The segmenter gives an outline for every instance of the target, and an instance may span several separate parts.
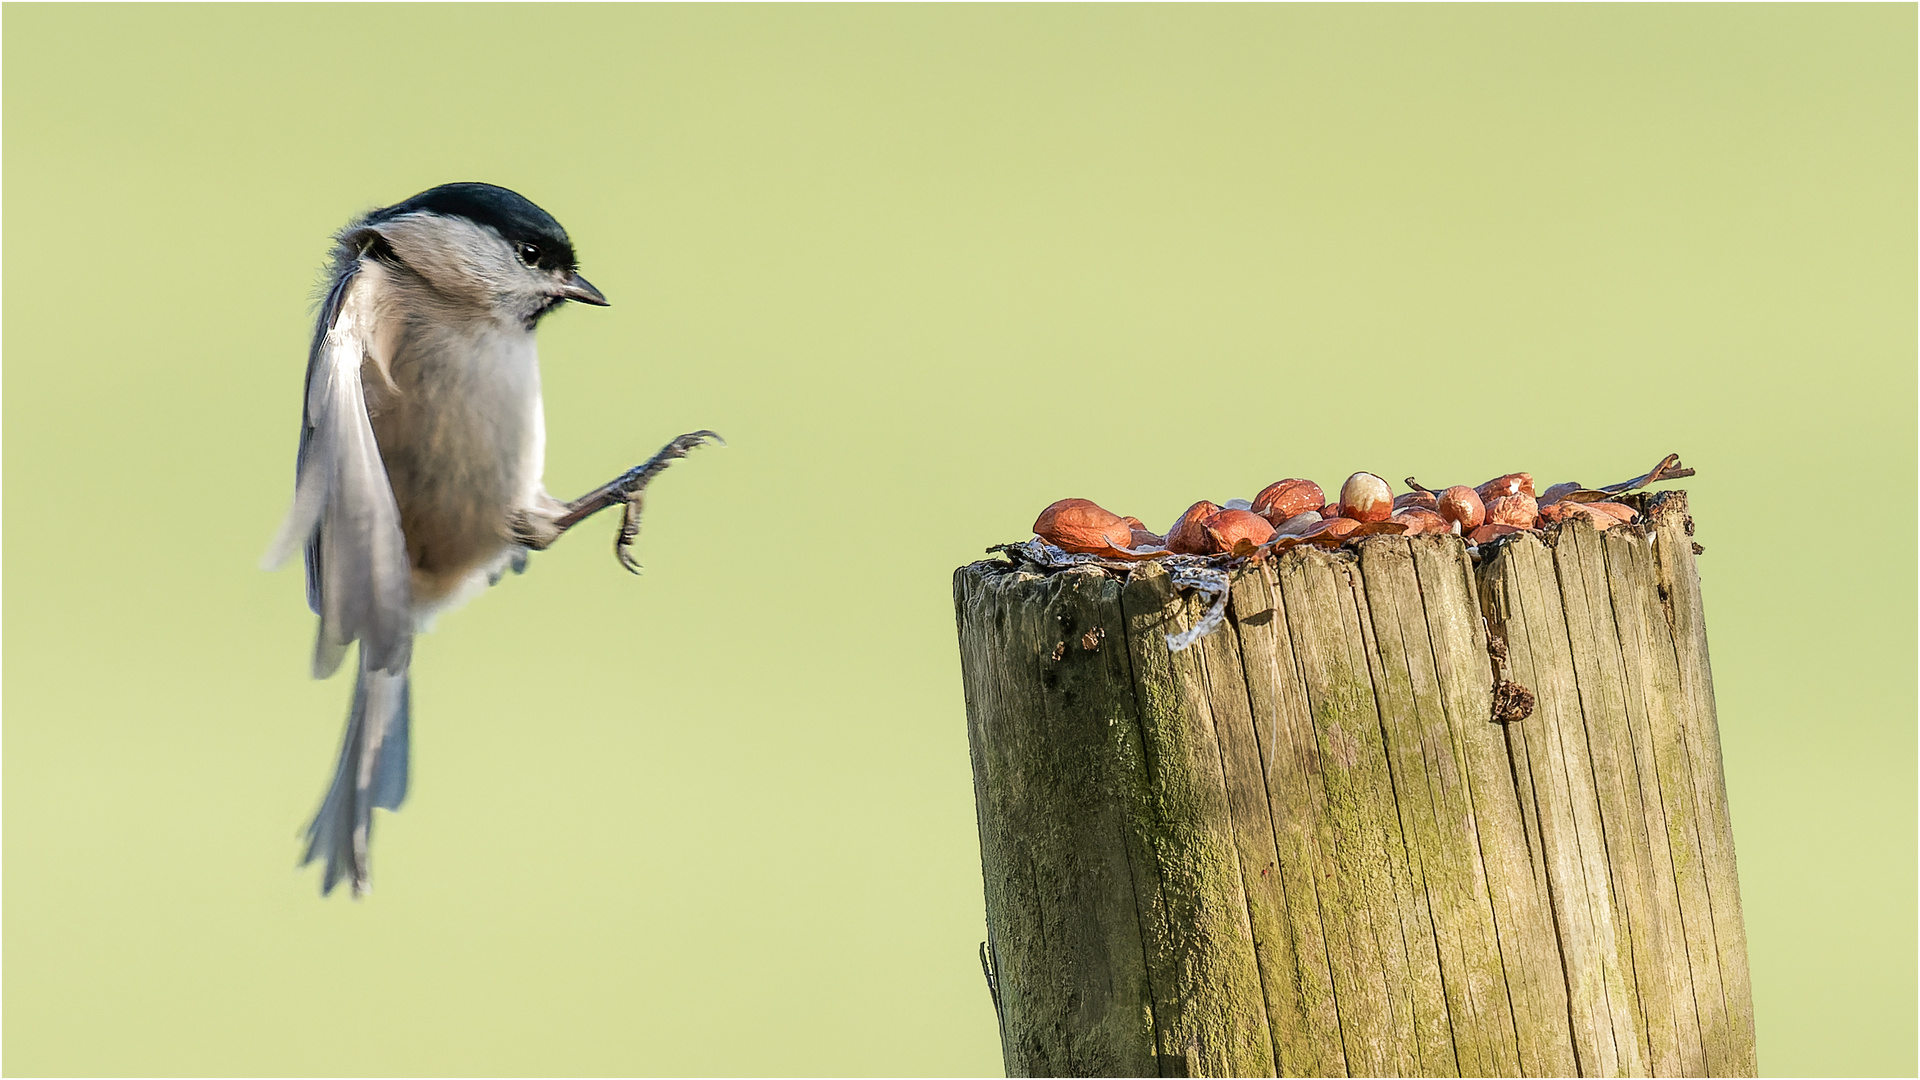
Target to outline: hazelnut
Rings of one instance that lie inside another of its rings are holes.
[[[1283,522],[1275,529],[1279,535],[1301,535],[1324,520],[1317,509],[1310,509],[1297,514]]]
[[[1142,548],[1162,548],[1165,544],[1165,538],[1148,530],[1141,520],[1132,516],[1122,516],[1121,520],[1130,528],[1131,543],[1123,546],[1137,549]]]
[[[1483,544],[1497,538],[1528,530],[1513,526],[1489,522],[1472,531],[1467,538],[1475,544]]]
[[[1621,519],[1606,511],[1596,508],[1596,504],[1565,502],[1557,505],[1565,510],[1562,520],[1567,521],[1578,519],[1587,521],[1598,531],[1603,531],[1623,523]]]
[[[1324,519],[1319,523],[1300,535],[1304,539],[1327,540],[1336,541],[1353,533],[1361,527],[1361,523],[1353,519],[1340,516]]]
[[[1392,515],[1393,499],[1390,487],[1384,479],[1371,473],[1360,472],[1352,475],[1342,486],[1339,503],[1340,515],[1362,522],[1384,521]]]
[[[1474,489],[1459,484],[1448,488],[1440,494],[1437,510],[1448,521],[1457,523],[1463,533],[1469,533],[1485,521],[1485,507],[1479,495]]]
[[[1201,500],[1190,507],[1177,519],[1166,535],[1167,550],[1180,554],[1207,554],[1208,542],[1204,529],[1206,519],[1222,511],[1221,507],[1206,500]]]
[[[1639,517],[1638,512],[1632,507],[1623,503],[1608,501],[1597,501],[1584,504],[1594,510],[1606,513],[1616,518],[1623,523],[1631,523]]]
[[[1577,482],[1567,482],[1550,486],[1544,493],[1538,496],[1539,505],[1543,507],[1560,501],[1567,495],[1575,491],[1583,490],[1583,486]]]
[[[1034,522],[1033,531],[1044,540],[1070,552],[1095,553],[1103,552],[1112,547],[1128,547],[1132,540],[1132,531],[1124,519],[1085,499],[1063,499],[1047,507]]]
[[[1246,540],[1257,546],[1272,541],[1276,531],[1267,519],[1248,510],[1228,509],[1214,514],[1205,520],[1202,527],[1209,541],[1210,551],[1217,553],[1232,552],[1240,540]]]
[[[1535,494],[1532,475],[1523,472],[1505,475],[1483,483],[1475,490],[1484,502],[1490,504],[1493,499],[1504,496],[1516,494],[1524,494],[1532,498]]]
[[[1341,516],[1338,503],[1328,503],[1323,505],[1319,508],[1318,512],[1323,519],[1329,519]]]
[[[1415,507],[1430,510],[1437,510],[1438,504],[1438,498],[1433,492],[1424,490],[1409,492],[1395,497],[1393,501],[1393,507],[1396,512],[1411,507]]]
[[[1539,516],[1538,506],[1533,496],[1523,492],[1494,498],[1486,504],[1486,524],[1500,524],[1529,529],[1534,526]]]
[[[1452,529],[1451,523],[1434,510],[1416,506],[1397,511],[1390,520],[1408,525],[1405,535],[1426,535],[1451,533]]]
[[[1270,523],[1278,524],[1305,511],[1320,508],[1326,501],[1323,490],[1311,480],[1293,478],[1279,481],[1266,487],[1256,496],[1251,505],[1252,511],[1267,518]]]

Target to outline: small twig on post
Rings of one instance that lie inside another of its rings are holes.
[[[1678,453],[1669,453],[1652,470],[1638,478],[1598,489],[1605,492],[1620,493],[1632,491],[1659,482],[1693,476],[1696,472],[1691,468],[1682,468]]]

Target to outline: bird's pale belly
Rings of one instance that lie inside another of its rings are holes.
[[[371,418],[397,504],[411,570],[414,608],[433,607],[498,566],[511,547],[509,515],[523,507],[540,474],[539,440],[536,434],[538,399],[500,393],[500,385],[442,376],[431,395],[422,395],[402,380],[398,397],[389,397]]]

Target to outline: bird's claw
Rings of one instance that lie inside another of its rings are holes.
[[[671,441],[645,463],[630,470],[613,484],[615,496],[624,502],[622,523],[615,537],[614,552],[621,565],[631,573],[640,574],[641,566],[632,556],[630,550],[639,532],[644,491],[646,485],[672,461],[686,456],[692,449],[708,443],[724,447],[727,443],[717,433],[709,430],[701,430],[681,435]]]
[[[615,494],[624,499],[638,492],[672,461],[685,457],[693,449],[711,441],[714,445],[725,446],[724,440],[715,432],[703,430],[679,436],[670,442],[645,463],[631,469],[615,483]]]
[[[624,504],[622,522],[615,539],[614,552],[621,565],[631,573],[638,575],[641,571],[641,565],[631,556],[631,547],[639,529],[642,503],[641,498],[636,494]]]

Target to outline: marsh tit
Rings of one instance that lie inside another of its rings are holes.
[[[606,307],[604,295],[579,274],[571,241],[556,219],[514,191],[480,182],[442,185],[354,220],[337,235],[308,359],[293,505],[265,562],[273,567],[304,546],[308,603],[320,619],[311,663],[314,678],[331,676],[357,640],[358,676],[333,782],[307,831],[304,863],[323,860],[322,894],[349,878],[355,896],[368,892],[368,846],[372,808],[398,809],[408,785],[409,667],[413,635],[433,618],[526,564],[529,551],[544,549],[572,526],[612,504],[626,507],[614,550],[628,569],[644,488],[668,463],[718,436],[703,430],[676,438],[646,463],[569,503],[550,497],[542,483],[545,435],[535,339],[538,321],[567,301]]]

